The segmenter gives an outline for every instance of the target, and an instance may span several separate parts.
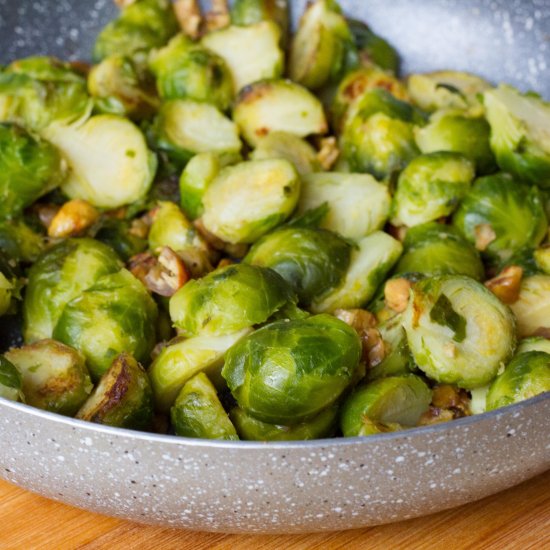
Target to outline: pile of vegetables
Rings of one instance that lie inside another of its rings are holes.
[[[507,85],[495,87],[476,75],[447,71],[399,77],[399,58],[395,50],[364,23],[348,18],[334,0],[316,0],[308,6],[294,35],[289,34],[288,2],[281,0],[214,1],[212,11],[204,15],[194,0],[138,0],[123,3],[119,16],[102,30],[94,47],[94,66],[44,57],[16,60],[0,70],[0,324],[5,328],[21,322],[24,344],[0,355],[0,397],[104,425],[211,439],[290,440],[375,434],[442,422],[512,404],[550,390],[550,105],[534,93],[523,94]]]

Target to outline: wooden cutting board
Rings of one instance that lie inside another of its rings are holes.
[[[102,548],[131,550],[140,549],[154,550],[251,549],[255,550],[340,549],[435,549],[454,550],[458,549],[539,550],[550,549],[550,471],[517,487],[478,502],[426,517],[394,524],[338,533],[287,536],[233,535],[198,533],[142,525],[86,512],[32,494],[0,480],[0,550],[54,549],[98,549]]]

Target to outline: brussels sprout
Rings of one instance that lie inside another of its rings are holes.
[[[183,34],[179,34],[171,40],[167,46],[153,54],[149,61],[150,68],[156,76],[159,95],[165,100],[176,99],[189,99],[211,103],[218,108],[223,111],[228,109],[233,99],[234,87],[231,74],[223,59],[203,46],[194,43]]]
[[[301,19],[290,48],[289,69],[289,74],[292,80],[312,89],[319,89],[331,82],[338,81],[345,72],[348,59],[348,52],[354,51],[355,47],[354,41],[346,20],[342,14],[341,9],[335,0],[318,0],[308,5]]]
[[[155,176],[157,164],[155,155],[148,149],[143,135],[139,129],[127,119],[114,115],[99,115],[91,118],[83,125],[68,125],[52,124],[44,132],[45,137],[60,149],[69,164],[69,175],[62,185],[63,192],[73,199],[82,199],[97,207],[104,208],[115,208],[135,202],[145,197]]]
[[[111,55],[131,55],[142,51],[146,52],[154,48],[162,46],[178,31],[178,23],[170,0],[136,0],[123,9],[117,19],[113,20],[104,27],[97,38],[93,53],[94,60],[99,61]]]
[[[399,177],[396,193],[394,195],[392,224],[396,226],[404,225],[410,227],[433,221],[451,214],[467,193],[475,174],[474,165],[464,156],[458,153],[444,151],[421,155],[412,160]]]
[[[147,240],[136,235],[130,232],[130,224],[128,221],[111,218],[107,218],[102,221],[101,226],[95,235],[95,239],[111,247],[120,257],[124,262],[128,261],[131,257],[144,251],[147,247]]]
[[[351,253],[351,246],[343,239],[334,233],[324,230],[291,227],[278,230],[264,237],[253,246],[244,261],[251,264],[271,268],[284,278],[296,293],[301,303],[307,306],[318,296],[322,296],[340,284],[344,277],[349,266]]]
[[[432,398],[432,392],[423,380],[414,375],[388,377],[376,380],[356,389],[347,399],[342,407],[340,423],[342,432],[345,437],[366,436],[385,431],[394,431],[403,427],[414,427],[419,421],[422,414],[427,411]]]
[[[151,386],[146,373],[141,365],[130,355],[125,352],[116,357],[109,368],[102,377],[92,394],[75,416],[80,419],[103,425],[140,430],[146,430],[151,427],[153,416],[153,403]]]
[[[92,390],[93,386],[83,358],[76,350],[53,340],[46,339],[18,348],[14,348],[5,353],[5,358],[15,366],[21,375],[22,383],[22,390],[27,404],[42,409],[68,416],[73,416],[84,402]]]
[[[250,158],[253,160],[261,160],[282,158],[287,160],[293,164],[300,176],[305,176],[314,172],[320,172],[322,168],[315,150],[308,142],[291,133],[275,131],[269,133],[259,141],[256,149],[251,153]]]
[[[518,336],[522,337],[526,337],[534,335],[540,329],[550,329],[550,275],[535,275],[523,279],[521,285],[519,299],[510,306],[517,319]]]
[[[420,122],[418,116],[410,105],[395,98],[387,90],[374,89],[366,92],[356,104],[345,125],[341,140],[343,158],[349,162],[350,168],[354,171],[371,173],[378,179],[384,179],[396,171],[403,169],[419,152],[414,140],[413,129],[413,122]]]
[[[345,323],[329,315],[319,315],[302,320],[283,320],[272,323],[247,336],[231,348],[227,354],[222,374],[238,404],[245,412],[262,421],[275,424],[294,425],[311,418],[333,404],[349,386],[357,370],[361,354],[361,344],[357,333]]]
[[[233,167],[224,168],[208,187],[203,197],[204,213],[202,220],[204,227],[212,234],[228,243],[252,243],[288,218],[295,208],[299,197],[300,189],[300,182],[297,172],[290,162],[282,159],[243,162]]]
[[[206,34],[201,41],[202,45],[217,54],[225,61],[231,72],[233,79],[235,93],[239,92],[243,87],[263,79],[279,78],[283,74],[284,60],[284,55],[280,47],[281,31],[277,24],[272,21],[263,21],[258,23],[244,27],[232,26]]]
[[[259,145],[262,138],[274,131],[283,131],[300,137],[304,137],[314,134],[324,134],[328,128],[322,105],[318,99],[306,89],[288,80],[263,80],[250,85],[243,89],[237,98],[233,115],[234,120],[240,128],[244,137],[249,144],[255,147]]]
[[[531,337],[520,341],[518,347],[516,351],[516,355],[523,353],[535,351],[543,352],[549,354],[550,354],[550,339],[542,337]]]
[[[12,313],[13,298],[20,298],[19,293],[21,285],[13,268],[16,262],[8,260],[8,259],[0,249],[0,317],[7,313]]]
[[[404,242],[404,252],[395,269],[395,274],[408,274],[417,273],[429,275],[449,274],[466,275],[477,280],[482,280],[484,276],[484,268],[477,250],[453,227],[432,222],[416,226],[408,230]]]
[[[522,183],[505,174],[497,174],[476,180],[455,214],[452,222],[463,234],[472,243],[490,260],[496,263],[505,262],[522,249],[537,246],[546,234],[548,224],[538,189]]]
[[[535,262],[537,268],[545,274],[550,275],[550,245],[546,245],[533,252],[533,258]]]
[[[147,118],[155,112],[159,105],[159,100],[155,92],[154,83],[145,73],[141,65],[130,57],[119,55],[112,55],[93,67],[88,76],[88,91],[94,99],[95,108],[102,113],[122,115],[137,120]]]
[[[294,296],[289,286],[280,275],[270,269],[244,264],[236,264],[221,268],[198,280],[191,280],[170,299],[170,317],[180,333],[187,337],[200,334],[222,335],[241,330],[264,322],[275,313],[294,301]]]
[[[545,392],[550,392],[550,354],[536,351],[522,353],[515,357],[507,366],[503,373],[498,376],[491,385],[487,397],[487,410],[491,410],[520,402]]]
[[[37,233],[21,220],[0,221],[0,251],[4,251],[7,255],[15,261],[32,262],[36,261],[45,248],[45,239],[43,235]]]
[[[22,391],[22,378],[20,373],[14,365],[7,359],[4,356],[0,355],[0,398],[1,398],[13,401],[20,401],[24,399]]]
[[[487,385],[471,390],[470,411],[473,415],[477,414],[481,414],[486,412],[487,408],[486,403],[487,394],[489,390],[490,385]]]
[[[234,25],[241,26],[247,26],[264,21],[274,21],[280,27],[282,35],[281,40],[284,47],[287,43],[290,30],[289,11],[289,4],[288,0],[235,0],[232,5],[231,10],[231,20]]]
[[[484,103],[487,113],[487,118],[491,126],[491,145],[501,169],[514,175],[523,180],[537,185],[543,188],[550,188],[550,104],[533,94],[521,94],[510,86],[502,85],[498,88],[484,93]]]
[[[183,340],[179,339],[165,347],[153,362],[149,369],[149,375],[153,389],[157,408],[163,412],[168,412],[187,381],[200,372],[205,372],[215,381],[217,377],[221,378],[220,373],[226,351],[245,336],[251,332],[251,328],[246,328],[241,331],[221,336],[202,335]]]
[[[424,127],[415,128],[415,136],[417,145],[422,153],[430,153],[438,151],[451,151],[463,154],[475,164],[477,173],[482,175],[492,173],[496,170],[496,162],[489,143],[490,133],[490,127],[487,121],[481,117],[473,117],[459,111],[444,111],[437,111],[430,119],[430,123]]]
[[[410,350],[417,366],[434,380],[442,383],[455,384],[462,388],[471,389],[485,385],[495,377],[501,364],[509,359],[516,345],[514,317],[509,309],[481,284],[468,277],[452,275],[444,275],[423,280],[415,284],[412,289],[411,299],[403,317],[403,325],[406,331]]]
[[[380,184],[371,176],[367,174],[349,174],[333,172],[329,173],[312,174],[303,178],[302,190],[297,211],[303,213],[316,208],[327,202],[330,210],[321,223],[322,227],[338,233],[347,238],[358,240],[383,227],[389,215],[391,199],[387,186]]]
[[[131,354],[140,362],[147,362],[155,343],[155,325],[157,318],[157,307],[145,288],[132,274],[124,269],[120,271],[103,276],[79,295],[68,302],[58,320],[53,333],[54,338],[77,349],[85,356],[90,373],[96,381],[108,370],[114,358],[125,351]]]
[[[91,239],[68,239],[49,250],[30,268],[24,303],[24,321],[23,332],[26,343],[51,337],[56,324],[67,303],[76,298],[85,290],[95,284],[102,276],[119,271],[122,265],[115,252],[107,246]]]
[[[339,308],[348,309],[358,308],[366,304],[373,296],[376,290],[400,256],[402,251],[402,244],[386,233],[378,231],[360,240],[357,248],[352,251],[350,266],[344,279],[340,286],[326,294],[317,298],[310,307],[315,313],[326,312],[331,312]]]
[[[411,75],[408,79],[408,91],[414,103],[424,110],[433,111],[440,109],[456,109],[469,110],[475,113],[482,113],[482,107],[480,99],[481,94],[491,88],[490,84],[478,76],[463,72],[449,71],[440,71],[431,73]]]
[[[325,409],[312,418],[304,421],[300,423],[289,426],[267,423],[255,418],[238,407],[231,409],[230,417],[241,439],[245,440],[262,441],[301,441],[332,437],[336,429],[338,412],[338,406],[332,406]]]
[[[32,136],[20,127],[10,124],[0,124],[0,171],[2,175],[0,179],[0,196],[2,200],[0,204],[0,219],[19,217],[25,208],[35,202],[38,198],[52,190],[62,182],[66,174],[64,164],[57,150],[47,142]]]
[[[153,141],[158,149],[166,152],[170,159],[179,164],[186,164],[195,153],[211,152],[230,157],[238,157],[242,146],[236,124],[226,117],[215,107],[211,105],[190,100],[178,99],[166,102],[162,106],[151,130]]]
[[[176,435],[186,437],[207,439],[238,440],[236,430],[224,409],[212,384],[204,373],[199,373],[189,380],[183,387],[171,409],[171,421]]]

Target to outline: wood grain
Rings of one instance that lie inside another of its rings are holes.
[[[548,472],[519,486],[472,504],[426,517],[394,524],[334,533],[289,536],[231,535],[200,533],[147,526],[93,514],[36,496],[0,480],[0,550],[34,549],[43,550],[101,549],[194,550],[212,549],[253,550],[350,549],[439,549],[452,550],[459,549],[538,550],[550,548],[550,470]]]

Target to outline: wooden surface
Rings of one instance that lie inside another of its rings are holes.
[[[192,550],[213,549],[293,550],[306,549],[431,549],[488,549],[537,550],[550,549],[550,471],[545,474],[507,491],[472,504],[430,516],[395,524],[345,532],[307,535],[281,536],[260,536],[208,534],[146,526],[89,513],[33,495],[0,480],[0,549],[56,549],[99,549],[103,548],[133,550],[142,548],[147,550],[164,549]]]

